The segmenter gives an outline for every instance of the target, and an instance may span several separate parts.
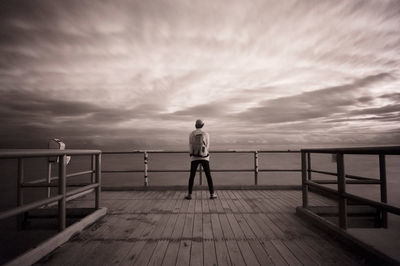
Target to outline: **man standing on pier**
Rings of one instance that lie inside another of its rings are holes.
[[[214,199],[217,197],[214,193],[213,183],[212,178],[210,173],[209,158],[209,147],[210,141],[209,134],[203,131],[204,122],[201,120],[197,120],[195,124],[196,130],[192,131],[189,137],[189,146],[191,161],[191,166],[189,182],[188,189],[188,195],[184,198],[189,200],[192,199],[192,192],[194,180],[196,173],[197,168],[200,163],[203,168],[207,179],[210,195],[210,199]]]

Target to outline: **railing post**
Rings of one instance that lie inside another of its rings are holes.
[[[60,156],[59,157],[59,167],[58,194],[63,196],[58,202],[58,215],[59,231],[63,231],[65,229],[66,225],[66,156],[65,154]]]
[[[386,203],[387,203],[387,185],[386,168],[386,164],[385,155],[383,154],[379,154],[379,161],[380,175],[380,179],[381,183],[380,186],[381,198],[381,202]],[[382,227],[387,228],[388,226],[388,216],[386,211],[382,210]]]
[[[309,151],[307,154],[307,168],[308,180],[311,180],[312,178],[311,160],[311,154]]]
[[[200,163],[199,166],[199,184],[202,185],[202,167]]]
[[[95,177],[96,173],[95,175],[96,169],[96,163],[95,165],[96,160],[96,156],[94,154],[92,155],[91,156],[91,170],[93,171],[91,175],[91,183],[95,183],[96,181],[96,175]]]
[[[52,171],[52,163],[50,162],[48,162],[48,169],[47,167],[48,172],[47,179],[47,183],[49,184],[51,183]],[[47,198],[50,198],[51,194],[51,187],[49,187],[51,186],[47,187]]]
[[[95,172],[95,183],[99,184],[95,191],[95,208],[98,209],[100,208],[101,187],[101,153],[95,155],[96,160],[95,167],[96,167]]]
[[[344,158],[343,153],[337,153],[337,174],[338,182],[339,204],[339,225],[342,229],[346,230],[347,228],[347,200],[345,196],[346,190],[345,168],[344,167]]]
[[[258,160],[258,151],[255,151],[254,154],[254,184],[257,185],[258,185],[258,175],[259,171]]]
[[[302,176],[302,198],[303,208],[308,208],[308,191],[307,178],[306,159],[306,153],[303,151],[301,151],[301,158]]]
[[[148,185],[148,154],[145,150],[144,155],[144,186],[147,187]]]
[[[23,193],[22,186],[21,186],[24,181],[24,171],[23,160],[24,159],[20,158],[18,160],[18,169],[17,188],[17,205],[18,207],[22,205],[23,205]],[[18,215],[17,220],[17,230],[21,230],[22,228],[24,218],[24,214],[20,214],[22,215]]]

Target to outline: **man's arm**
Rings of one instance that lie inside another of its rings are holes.
[[[193,153],[192,144],[192,134],[190,134],[189,137],[189,151],[190,157]]]
[[[206,135],[206,144],[207,150],[209,150],[210,144],[210,136],[208,132]]]

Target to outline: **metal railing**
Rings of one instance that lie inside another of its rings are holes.
[[[149,173],[178,172],[190,172],[190,169],[149,169],[148,165],[149,159],[149,154],[188,154],[188,151],[179,151],[157,150],[140,150],[136,151],[114,151],[102,152],[103,155],[111,155],[134,154],[143,154],[144,169],[120,170],[102,170],[102,173],[144,173],[144,185],[145,187],[149,186]],[[211,172],[254,172],[254,185],[258,185],[258,177],[260,172],[301,172],[301,169],[260,169],[259,164],[259,154],[266,153],[274,154],[275,153],[300,153],[300,151],[294,150],[275,150],[277,151],[269,150],[217,150],[213,151],[210,151],[210,154],[227,154],[231,153],[240,154],[253,154],[253,168],[243,169],[211,169]],[[200,164],[199,167],[199,184],[202,185],[202,172]]]
[[[339,210],[338,216],[339,222],[339,227],[346,230],[348,227],[348,214],[347,209],[349,200],[376,208],[380,212],[381,226],[385,228],[388,226],[388,218],[387,213],[400,215],[400,208],[394,206],[387,203],[387,187],[386,164],[386,155],[400,155],[400,146],[394,146],[390,147],[373,147],[351,148],[315,149],[301,149],[302,173],[302,202],[303,208],[308,208],[308,194],[309,188],[314,188],[325,193],[332,195],[338,200]],[[345,174],[344,155],[350,155],[377,155],[379,159],[379,179]],[[373,184],[380,185],[380,201],[375,201],[346,192],[346,184],[365,184],[369,185]],[[320,171],[311,169],[311,154],[331,154],[336,156],[337,172]],[[327,175],[336,176],[336,179],[330,180],[316,180],[312,179],[312,173],[317,173]],[[337,189],[324,186],[324,184],[337,184]]]
[[[58,227],[59,231],[63,231],[66,227],[66,202],[70,200],[84,195],[93,191],[95,192],[95,208],[100,209],[101,177],[101,150],[35,150],[20,150],[0,151],[0,159],[18,159],[17,192],[17,207],[8,210],[0,213],[0,220],[14,216],[17,216],[21,221],[21,215],[31,210],[57,203],[58,221]],[[51,178],[59,182],[55,183],[47,182],[46,178],[29,182],[25,182],[24,177],[24,160],[28,158],[37,158],[39,157],[46,158],[52,156],[58,156],[58,177]],[[66,156],[90,155],[92,160],[92,165],[91,170],[67,174],[66,169]],[[50,188],[57,187],[58,191],[57,195],[34,201],[30,203],[24,204],[24,194],[23,192],[25,188]],[[71,185],[67,185],[67,178],[75,176],[86,175],[91,173],[91,182],[87,184]],[[67,191],[67,187],[76,187],[81,186],[70,191]]]

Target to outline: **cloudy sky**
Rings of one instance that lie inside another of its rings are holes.
[[[90,148],[97,147],[122,149],[163,148],[186,148],[188,136],[198,118],[204,119],[215,148],[275,147],[280,144],[286,147],[377,145],[400,144],[400,2],[396,0],[288,1],[210,0],[194,1],[182,0],[160,1],[10,1],[0,1],[0,148],[46,147],[49,138],[60,137],[72,148]]]

